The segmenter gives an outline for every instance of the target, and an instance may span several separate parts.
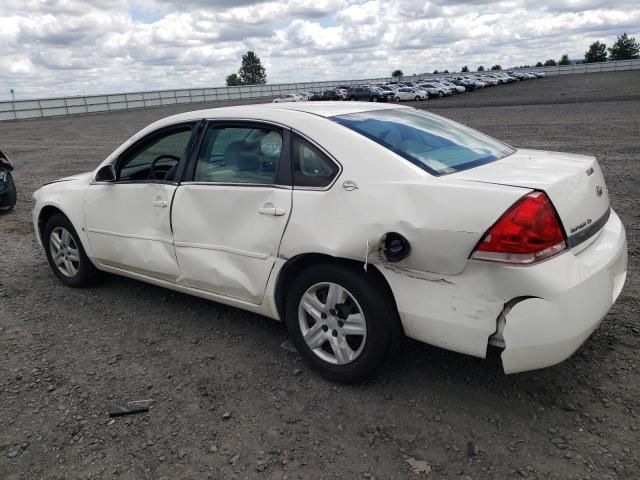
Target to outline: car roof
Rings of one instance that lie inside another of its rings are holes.
[[[169,124],[206,118],[210,119],[221,118],[260,119],[260,112],[269,113],[271,118],[275,114],[281,113],[282,120],[286,121],[289,112],[301,112],[324,117],[379,110],[409,108],[402,105],[359,102],[352,102],[323,101],[317,102],[275,103],[268,103],[223,107],[191,111],[168,117],[160,121],[164,124]]]

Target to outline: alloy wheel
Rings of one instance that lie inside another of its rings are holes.
[[[305,343],[314,354],[322,360],[335,365],[346,365],[356,360],[361,354],[365,346],[367,334],[367,325],[363,311],[355,298],[347,289],[333,282],[321,282],[310,287],[301,297],[298,309],[298,318],[300,330]]]
[[[52,230],[49,239],[49,244],[51,257],[58,270],[66,277],[73,277],[77,275],[80,267],[80,255],[78,247],[71,233],[63,227],[58,226]]]

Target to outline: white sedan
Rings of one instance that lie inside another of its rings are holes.
[[[273,100],[273,103],[282,103],[295,102],[302,101],[305,99],[299,94],[287,94]]]
[[[372,374],[384,361],[395,341],[405,336],[450,350],[484,358],[490,344],[502,349],[503,371],[511,373],[551,366],[569,357],[597,327],[622,290],[628,265],[624,225],[611,208],[602,172],[595,157],[514,148],[450,120],[415,109],[392,104],[316,102],[227,107],[185,113],[160,120],[131,137],[94,170],[47,184],[34,193],[33,223],[52,270],[64,284],[74,287],[89,285],[107,271],[286,321],[293,342],[303,357],[325,377],[351,383]]]
[[[426,91],[410,87],[404,87],[396,90],[394,99],[396,102],[405,101],[420,101],[425,100],[429,97]]]

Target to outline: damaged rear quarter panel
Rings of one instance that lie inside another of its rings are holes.
[[[397,267],[388,264],[380,266],[380,270],[393,290],[405,333],[409,337],[426,343],[457,352],[484,358],[486,354],[488,339],[496,330],[496,321],[505,304],[505,298],[500,296],[482,291],[487,282],[481,275],[445,276],[425,273]]]
[[[420,271],[451,275],[459,274],[466,266],[469,255],[481,237],[504,211],[527,191],[520,188],[478,184],[455,181],[450,183],[439,179],[430,182],[420,178],[403,181],[386,181],[362,182],[356,173],[346,168],[341,178],[331,190],[325,192],[294,190],[292,215],[281,245],[281,253],[288,258],[301,254],[311,252],[364,261],[374,264],[384,262],[383,258],[370,252],[387,232],[396,232],[404,236],[411,244],[411,255],[396,265]],[[340,184],[346,179],[357,181],[359,189],[351,191],[344,190]]]

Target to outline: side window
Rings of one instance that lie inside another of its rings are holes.
[[[117,180],[127,181],[146,180],[160,180],[173,181],[180,161],[185,151],[192,134],[192,126],[186,125],[164,132],[157,136],[152,136],[148,142],[143,142],[140,146],[135,146],[124,154],[118,162],[116,170]]]
[[[226,127],[211,126],[207,131],[199,152],[193,181],[203,182],[254,184],[274,184],[277,167],[281,156],[283,143],[281,133],[267,128],[230,126]]]
[[[298,136],[295,136],[293,142],[293,150],[292,154],[293,164],[293,179],[294,187],[325,187],[331,184],[339,171],[339,167],[321,151],[311,144]]]

